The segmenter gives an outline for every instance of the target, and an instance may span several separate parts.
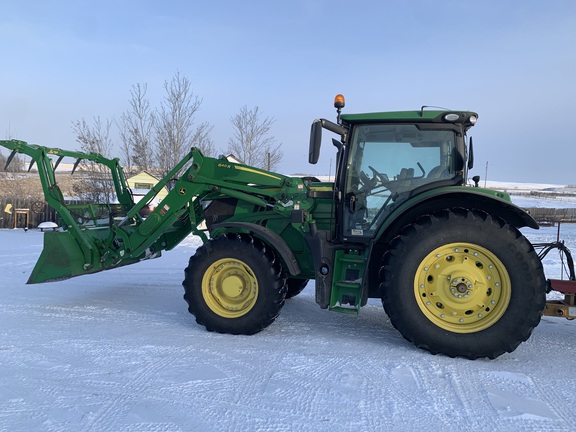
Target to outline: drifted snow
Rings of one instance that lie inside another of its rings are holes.
[[[182,297],[183,268],[199,243],[193,236],[161,258],[110,271],[55,283],[24,285],[42,248],[42,234],[36,231],[4,230],[0,232],[0,431],[414,431],[418,430],[499,431],[574,431],[576,322],[545,317],[529,340],[512,353],[493,360],[473,361],[434,356],[411,345],[392,327],[378,300],[371,300],[358,317],[321,310],[314,302],[313,282],[300,295],[287,301],[278,319],[266,330],[254,336],[235,336],[209,333],[196,324]],[[534,241],[554,240],[557,228],[528,231]],[[559,277],[561,262],[551,255],[544,263],[549,277]],[[563,236],[576,251],[576,225],[563,225]]]

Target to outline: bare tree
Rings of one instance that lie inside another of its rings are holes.
[[[213,143],[209,137],[212,127],[207,123],[203,123],[193,131],[193,127],[196,116],[202,102],[192,91],[190,81],[179,73],[176,73],[172,80],[164,83],[165,95],[164,101],[157,113],[155,126],[156,138],[156,159],[158,167],[163,175],[172,169],[193,146],[199,147],[206,155],[213,151]]]
[[[80,182],[74,185],[74,191],[81,197],[95,202],[104,203],[110,202],[114,197],[114,187],[111,174],[107,168],[92,161],[83,160],[81,164],[82,169],[86,174],[85,178]],[[73,122],[72,128],[76,136],[76,140],[80,145],[80,150],[86,153],[98,153],[105,157],[110,157],[110,152],[112,148],[112,142],[110,138],[110,129],[113,121],[109,120],[102,121],[99,117],[94,117],[94,125],[90,125],[84,120]]]
[[[121,115],[118,125],[124,164],[130,173],[132,170],[132,166],[142,170],[150,170],[154,163],[154,143],[153,138],[155,121],[155,117],[148,100],[146,96],[147,89],[147,85],[135,84],[130,92],[130,109]]]
[[[198,126],[195,131],[192,138],[192,146],[199,148],[204,155],[209,156],[213,156],[215,153],[215,146],[210,134],[213,128],[214,127],[207,122],[204,122]]]
[[[110,138],[110,130],[113,122],[107,118],[104,122],[99,116],[93,119],[94,122],[92,126],[87,123],[85,119],[79,121],[73,122],[72,128],[74,133],[76,134],[76,140],[80,145],[80,151],[87,153],[98,153],[106,157],[110,157],[110,152],[112,148],[112,142]]]
[[[234,136],[228,140],[228,152],[233,154],[245,163],[245,164],[269,170],[274,170],[280,162],[283,156],[281,149],[281,144],[277,144],[275,138],[269,135],[270,131],[275,119],[269,117],[261,118],[261,113],[257,106],[249,110],[246,105],[239,110],[241,111],[230,119],[234,129]]]

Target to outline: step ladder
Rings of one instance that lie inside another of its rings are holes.
[[[362,288],[366,267],[367,259],[364,255],[366,251],[353,250],[338,250],[335,255],[334,274],[334,281],[332,286],[329,310],[349,314],[359,314],[359,310],[362,302]]]

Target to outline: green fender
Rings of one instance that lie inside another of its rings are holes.
[[[263,240],[274,248],[274,249],[280,256],[284,262],[290,275],[295,276],[301,273],[300,265],[299,265],[293,252],[283,239],[275,232],[267,228],[257,224],[246,222],[234,222],[225,222],[213,225],[213,229],[223,228],[225,229],[232,228],[246,230],[255,234],[259,238]]]
[[[516,228],[527,227],[539,230],[539,225],[526,211],[512,203],[509,195],[503,192],[485,189],[460,186],[456,187],[452,186],[434,189],[414,195],[404,202],[387,217],[377,233],[375,240],[380,238],[388,233],[396,231],[421,215],[432,213],[441,210],[451,208],[465,208],[471,210],[480,210],[502,219]]]

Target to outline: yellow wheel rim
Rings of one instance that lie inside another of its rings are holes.
[[[239,260],[231,258],[225,258],[214,262],[206,271],[202,280],[202,295],[207,305],[212,311],[220,316],[227,318],[237,318],[246,314],[252,309],[256,301],[258,294],[258,285],[256,277],[248,265]]]
[[[414,280],[414,293],[421,310],[428,319],[442,329],[457,333],[472,333],[487,329],[499,320],[507,309],[511,295],[511,286],[509,274],[500,260],[488,250],[477,245],[466,243],[452,243],[435,249],[426,256],[418,268]]]

